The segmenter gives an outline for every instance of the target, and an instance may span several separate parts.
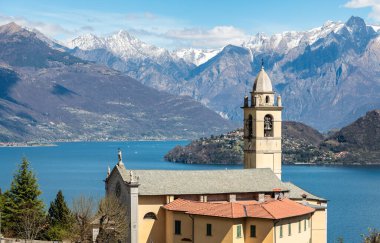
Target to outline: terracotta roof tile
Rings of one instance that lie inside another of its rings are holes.
[[[184,212],[188,214],[230,218],[238,218],[251,217],[255,218],[278,219],[286,218],[309,214],[316,210],[312,208],[287,199],[275,200],[271,200],[261,203],[253,200],[249,201],[223,202],[199,202],[182,199],[178,199],[164,206],[167,210]]]

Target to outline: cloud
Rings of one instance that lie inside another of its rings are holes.
[[[229,44],[241,44],[247,37],[245,32],[232,26],[216,26],[210,29],[190,28],[171,30],[167,31],[164,35],[166,38],[173,39],[184,42],[185,43],[189,43],[192,47],[203,48],[219,48]]]
[[[349,8],[371,8],[371,11],[368,16],[370,18],[377,21],[380,21],[380,0],[351,0],[344,5],[344,7]]]
[[[126,30],[144,42],[169,49],[187,48],[189,47],[206,49],[207,48],[220,48],[226,45],[231,44],[239,45],[247,38],[247,34],[243,31],[233,26],[215,26],[207,29],[193,26],[185,21],[165,16],[157,15],[151,12],[131,13],[100,12],[88,10],[75,10],[69,12],[65,11],[53,12],[34,12],[29,15],[28,18],[7,16],[0,13],[0,24],[5,24],[13,21],[22,26],[36,29],[51,38],[64,42],[85,34],[91,33],[100,36],[105,36],[120,30]]]

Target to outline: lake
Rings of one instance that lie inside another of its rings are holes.
[[[50,147],[0,147],[0,188],[4,191],[8,189],[14,173],[23,156],[30,160],[32,168],[37,175],[41,190],[43,191],[42,198],[47,205],[53,200],[58,190],[62,189],[67,201],[70,205],[73,198],[82,194],[99,198],[104,195],[104,181],[107,171],[107,166],[113,167],[117,162],[117,149],[121,148],[123,152],[123,160],[127,168],[136,169],[234,169],[243,168],[239,166],[207,165],[191,165],[170,163],[163,160],[163,155],[176,145],[186,145],[188,141],[132,141],[128,142],[91,142],[57,143],[58,146]],[[362,233],[367,233],[368,226],[380,229],[380,167],[328,167],[306,166],[283,166],[283,181],[290,181],[314,194],[328,199],[328,236],[329,242],[333,242],[339,237],[343,237],[346,242],[360,242]]]

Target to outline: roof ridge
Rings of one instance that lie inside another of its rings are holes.
[[[268,212],[268,214],[269,214],[275,219],[277,219],[277,217],[276,217],[265,207],[263,205],[259,204],[264,210]]]

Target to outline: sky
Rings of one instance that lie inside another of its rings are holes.
[[[256,33],[261,32],[269,35],[286,31],[302,31],[321,26],[327,21],[347,21],[350,16],[360,16],[369,24],[380,24],[380,0],[246,0],[95,0],[0,0],[0,25],[13,21],[20,25],[35,28],[49,37],[64,42],[83,34],[91,33],[101,36],[106,36],[119,30],[124,29],[145,42],[169,49],[188,48],[219,48],[229,44],[239,44]]]

